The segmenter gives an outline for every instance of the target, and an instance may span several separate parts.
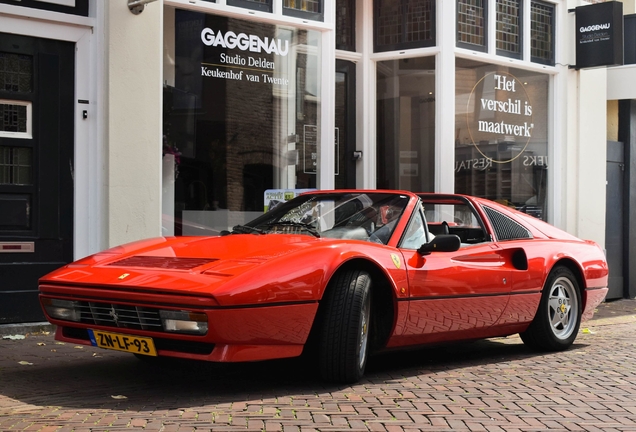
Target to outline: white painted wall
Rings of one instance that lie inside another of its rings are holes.
[[[442,26],[438,26],[437,37],[437,44],[441,51],[436,56],[435,97],[436,101],[435,110],[435,192],[442,193],[453,193],[455,189],[454,181],[455,177],[455,95],[455,60],[456,28],[454,24],[456,17],[456,2],[443,2],[437,10],[437,22],[449,24]]]
[[[560,93],[567,98],[565,105],[561,107],[562,113],[561,117],[566,124],[565,142],[560,153],[562,159],[560,164],[561,172],[555,174],[555,181],[560,183],[560,191],[564,196],[554,198],[560,201],[562,217],[560,227],[572,234],[584,239],[594,240],[603,247],[605,242],[606,183],[607,97],[606,83],[608,74],[605,67],[585,70],[572,70],[568,72],[565,93]]]
[[[623,3],[623,13],[624,15],[636,13],[636,0],[618,0]]]
[[[365,0],[356,0],[356,48],[362,57],[357,61],[356,72],[356,100],[359,101],[356,106],[356,133],[357,149],[363,152],[362,160],[356,162],[356,187],[366,189],[375,189],[377,184],[375,147],[376,137],[376,103],[375,99],[376,91],[376,74],[375,63],[369,59],[373,53],[373,30],[371,25],[373,18],[372,2]]]
[[[632,99],[636,99],[636,65],[628,65],[608,68],[607,81],[607,96],[608,100]],[[626,15],[636,13],[636,0],[620,0],[623,4],[623,14]]]
[[[124,1],[105,1],[104,43],[105,47],[105,124],[107,180],[106,190],[107,236],[108,247],[144,238],[161,235],[162,131],[162,116],[163,0],[146,5],[144,12],[138,15],[132,14]]]
[[[604,67],[587,70],[571,71],[568,86],[568,111],[567,115],[568,129],[564,160],[565,172],[564,177],[566,197],[565,203],[566,223],[564,229],[580,238],[593,240],[603,246],[605,242],[606,178],[606,138],[607,96],[606,87],[601,84],[606,82],[607,72]]]
[[[616,67],[608,68],[607,73],[607,100],[636,99],[636,65],[632,64]]]
[[[554,198],[561,201],[560,227],[580,238],[594,240],[603,247],[605,243],[607,122],[608,79],[611,73],[608,68],[601,67],[587,70],[571,70],[565,74],[567,78],[565,82],[560,82],[557,95],[565,98],[560,115],[556,112],[557,118],[562,118],[566,125],[564,134],[559,136],[566,139],[558,155],[562,158],[559,167],[562,171],[556,174],[555,182],[560,182],[560,190],[565,196]],[[561,32],[561,42],[568,44],[561,47],[563,55],[564,63],[575,64],[575,14],[569,13]],[[570,9],[590,3],[582,0],[569,0],[566,6]]]

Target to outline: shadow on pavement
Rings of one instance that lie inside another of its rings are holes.
[[[43,350],[44,357],[28,357],[33,366],[18,365],[19,357],[10,358],[0,350],[0,394],[27,404],[82,409],[93,409],[154,411],[251,400],[305,395],[310,399],[321,393],[342,390],[350,386],[325,383],[320,380],[317,369],[302,358],[239,364],[224,364],[179,360],[155,362],[142,361],[129,354],[97,349],[69,346],[60,347],[54,354]],[[522,344],[503,339],[491,339],[482,341],[383,353],[370,358],[365,376],[356,386],[429,374],[443,370],[452,370],[482,364],[490,364],[543,355],[532,351]],[[586,346],[580,343],[570,349],[575,349]],[[112,396],[125,396],[125,399],[116,399]],[[52,344],[52,335],[46,342]]]

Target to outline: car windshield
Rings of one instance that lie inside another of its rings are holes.
[[[304,234],[332,238],[361,240],[387,244],[399,219],[404,211],[409,200],[407,195],[383,193],[334,193],[301,195],[287,202],[281,203],[263,215],[245,225],[233,229],[233,233],[263,233]]]

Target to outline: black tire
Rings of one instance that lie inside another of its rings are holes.
[[[355,383],[363,376],[367,361],[370,340],[369,335],[371,312],[371,278],[367,272],[359,270],[349,270],[340,272],[334,276],[325,294],[324,302],[325,312],[319,347],[319,364],[322,378],[328,381],[342,383]]]
[[[562,266],[553,268],[546,281],[538,310],[534,319],[526,331],[520,334],[521,338],[525,344],[534,349],[544,351],[560,351],[569,348],[573,343],[578,333],[581,321],[582,307],[581,295],[578,281],[570,269]]]

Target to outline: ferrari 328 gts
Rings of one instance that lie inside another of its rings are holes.
[[[526,345],[540,351],[561,351],[572,345],[582,321],[588,319],[607,293],[608,268],[604,252],[595,242],[581,240],[536,218],[492,201],[467,196],[389,191],[311,191],[279,205],[246,225],[237,226],[214,237],[160,237],[115,247],[64,266],[39,280],[40,302],[49,321],[56,326],[56,340],[134,353],[140,358],[175,357],[221,362],[240,362],[292,357],[311,352],[325,380],[350,384],[362,378],[369,355],[381,351],[446,342],[519,334]]]

